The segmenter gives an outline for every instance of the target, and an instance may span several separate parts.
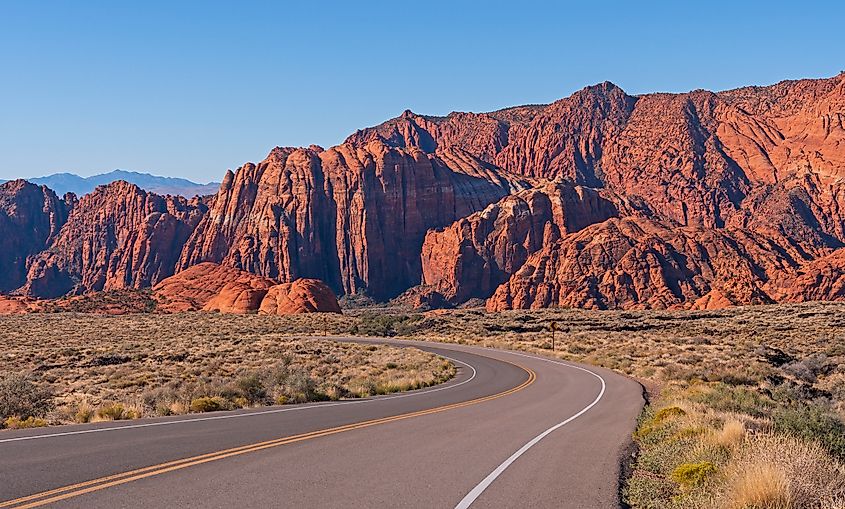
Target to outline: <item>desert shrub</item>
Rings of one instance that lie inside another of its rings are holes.
[[[839,417],[823,405],[818,403],[810,402],[808,403],[800,403],[787,407],[778,409],[772,414],[773,427],[776,432],[791,435],[805,440],[817,442],[831,454],[841,460],[845,460],[845,425]]]
[[[671,430],[663,424],[667,421],[671,421],[674,418],[686,415],[684,410],[675,406],[670,406],[661,409],[655,412],[652,408],[646,408],[640,417],[638,426],[634,433],[634,438],[643,441],[653,442],[662,440],[669,435]]]
[[[74,422],[79,423],[87,423],[91,421],[95,415],[95,411],[93,407],[87,403],[83,402],[78,405],[75,412],[73,412],[73,418]]]
[[[717,445],[729,449],[733,449],[737,447],[742,443],[746,436],[746,431],[743,423],[736,419],[727,419],[721,429],[712,435],[712,441]]]
[[[212,397],[200,397],[191,401],[190,407],[190,411],[196,413],[214,412],[215,411],[230,410],[232,407],[231,403],[227,400],[219,396],[214,396]]]
[[[107,404],[97,409],[96,414],[96,418],[99,420],[126,420],[139,418],[140,414],[137,410],[125,407],[123,404],[117,403],[110,403],[112,404]]]
[[[30,417],[42,417],[53,408],[52,393],[48,390],[37,386],[28,376],[21,374],[9,374],[0,378],[0,419],[16,416],[24,420]]]
[[[672,406],[663,408],[656,412],[653,418],[653,422],[660,423],[670,418],[674,417],[678,417],[686,415],[686,411],[676,406]]]
[[[43,419],[31,416],[25,419],[22,419],[16,416],[6,418],[3,422],[4,427],[8,429],[22,429],[38,427],[43,427],[47,425],[46,421]]]
[[[771,399],[753,389],[740,386],[733,386],[720,382],[711,384],[703,390],[690,394],[690,400],[702,403],[718,411],[738,413],[744,413],[754,417],[764,417],[770,412],[774,404]]]
[[[267,390],[260,374],[258,373],[252,373],[241,377],[236,381],[235,385],[249,404],[254,404],[263,403],[267,397]]]
[[[730,483],[729,505],[724,506],[739,509],[787,509],[793,507],[789,487],[789,480],[784,472],[772,464],[757,463],[748,466],[745,470],[736,472]]]
[[[165,386],[146,391],[141,396],[141,401],[146,413],[161,416],[166,416],[181,413],[178,410],[185,405],[190,398],[185,393],[187,389],[178,383],[172,383]]]
[[[781,367],[782,371],[800,380],[813,385],[817,380],[819,375],[827,373],[830,369],[827,355],[823,354],[818,354],[799,361],[797,360],[786,364]]]
[[[350,395],[356,397],[368,397],[377,394],[377,387],[374,380],[368,378],[366,379],[352,379],[348,384]]]
[[[683,490],[689,490],[705,481],[709,476],[717,471],[715,465],[708,461],[693,463],[683,463],[677,466],[672,472],[670,477],[675,482],[680,485]]]
[[[369,336],[391,337],[399,335],[404,336],[414,334],[418,329],[418,323],[421,319],[421,315],[389,314],[385,313],[367,312],[360,315],[358,323],[352,326],[351,331],[354,334]]]
[[[283,385],[282,390],[287,397],[289,402],[294,403],[302,403],[312,401],[326,400],[326,396],[319,391],[317,382],[311,377],[309,372],[301,367],[290,371]]]

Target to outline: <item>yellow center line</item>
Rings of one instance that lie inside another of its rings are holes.
[[[0,508],[13,507],[19,509],[34,508],[111,487],[185,468],[239,455],[344,432],[465,407],[503,397],[524,389],[535,381],[536,375],[532,370],[507,361],[502,361],[517,366],[528,373],[528,378],[520,385],[499,393],[466,401],[418,411],[344,425],[228,449],[150,466],[62,487],[0,503]]]

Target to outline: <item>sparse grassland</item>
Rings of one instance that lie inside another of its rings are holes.
[[[607,367],[641,380],[651,398],[633,438],[640,448],[623,496],[634,508],[845,508],[845,304],[809,303],[738,308],[719,311],[615,311],[545,310],[490,313],[475,309],[415,313],[396,308],[349,309],[345,315],[229,316],[211,314],[151,315],[100,318],[69,314],[2,318],[0,369],[33,372],[35,387],[56,391],[54,415],[64,407],[66,420],[97,419],[103,404],[114,400],[144,415],[225,408],[234,406],[391,392],[442,379],[447,365],[409,349],[397,357],[392,348],[337,344],[320,338],[320,334],[391,336],[515,349]],[[557,323],[555,352],[548,326]]]
[[[171,315],[138,314],[114,316],[62,313],[0,317],[0,427],[15,428],[64,423],[130,419],[141,417],[222,410],[253,406],[360,397],[426,387],[453,377],[455,366],[440,357],[417,349],[347,343],[286,334],[285,320],[259,315],[241,316],[198,313]]]

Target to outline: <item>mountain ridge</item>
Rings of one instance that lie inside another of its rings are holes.
[[[190,197],[197,195],[205,195],[214,194],[219,186],[219,182],[210,182],[206,184],[196,183],[187,179],[176,177],[159,176],[147,173],[116,169],[109,172],[84,177],[68,172],[61,172],[43,176],[23,179],[37,185],[45,185],[60,196],[70,192],[80,197],[90,193],[98,186],[121,180],[134,184],[147,191],[165,195],[178,195]]]
[[[408,291],[423,301],[459,305],[470,299],[488,299],[487,309],[557,306],[692,308],[775,302],[810,298],[843,299],[843,271],[837,265],[845,248],[845,90],[845,73],[831,78],[783,81],[767,87],[743,87],[720,92],[629,94],[609,81],[589,86],[550,104],[508,107],[489,113],[454,112],[438,118],[407,111],[378,125],[357,130],[336,147],[275,147],[264,160],[227,172],[216,194],[198,200],[161,199],[115,183],[97,189],[97,198],[54,206],[71,210],[58,235],[47,236],[44,253],[27,255],[27,279],[17,291],[34,296],[146,287],[201,263],[212,262],[284,283],[303,278],[323,280],[338,295],[364,294],[384,302]],[[4,213],[12,217],[17,210],[11,197]],[[51,279],[62,283],[49,292]],[[91,229],[98,235],[78,239]]]

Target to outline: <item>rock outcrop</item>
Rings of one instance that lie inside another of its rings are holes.
[[[272,280],[234,268],[212,263],[200,263],[163,280],[153,287],[153,295],[159,303],[158,309],[168,312],[176,312],[205,309],[215,299],[219,304],[211,304],[212,308],[226,302],[233,302],[237,300],[235,289],[266,292],[274,283]],[[219,296],[226,289],[224,297]],[[253,308],[258,310],[258,305]]]
[[[259,306],[259,312],[263,314],[273,314],[280,315],[319,312],[341,313],[341,309],[335,295],[327,285],[321,281],[313,279],[299,279],[292,282],[279,284],[271,287]]]
[[[69,195],[65,201],[59,198],[48,188],[34,185],[22,180],[15,180],[0,184],[0,292],[10,292],[22,286],[26,281],[28,258],[39,253],[47,248],[58,234],[75,202],[75,196]]]
[[[142,190],[136,186],[122,181],[116,181],[83,197],[68,215],[67,220],[46,250],[30,260],[26,284],[21,287],[21,293],[40,298],[54,298],[65,294],[118,289],[148,287],[173,274],[183,245],[206,211],[206,206],[198,199],[189,201],[181,197],[162,197]]]
[[[840,301],[845,300],[845,249],[839,249],[828,255],[814,260],[802,266],[793,272],[784,275],[770,282],[768,290],[779,302],[830,301]]]
[[[310,279],[302,279],[289,283],[278,284],[273,280],[238,269],[209,262],[204,262],[193,266],[158,283],[153,289],[153,295],[158,303],[157,309],[164,312],[194,311],[198,310],[240,314],[259,312],[266,314],[291,314],[317,312],[341,312],[338,302],[332,291],[321,281]]]
[[[596,309],[667,308],[692,308],[744,304],[762,304],[775,301],[764,289],[773,277],[798,267],[802,260],[786,246],[746,230],[721,230],[698,227],[683,227],[669,223],[641,218],[613,218],[564,237],[533,254],[526,262],[487,302],[487,309],[493,311],[514,308],[571,307]]]
[[[423,284],[442,295],[447,301],[457,304],[474,297],[487,298],[516,271],[522,266],[531,254],[560,239],[562,235],[578,231],[589,225],[618,216],[620,208],[631,209],[620,198],[611,198],[597,190],[567,183],[549,183],[542,186],[526,190],[507,197],[481,211],[460,219],[445,229],[428,231],[422,250]]]
[[[388,299],[420,281],[421,269],[419,254],[426,231],[430,228],[443,226],[482,208],[525,185],[521,180],[508,178],[491,166],[459,149],[445,150],[430,154],[416,148],[394,148],[379,140],[369,140],[358,145],[346,144],[328,150],[277,148],[262,163],[245,165],[236,172],[226,175],[209,214],[202,220],[187,243],[179,263],[182,269],[203,261],[220,263],[284,282],[305,278],[321,279],[337,293],[366,293],[377,299]]]

